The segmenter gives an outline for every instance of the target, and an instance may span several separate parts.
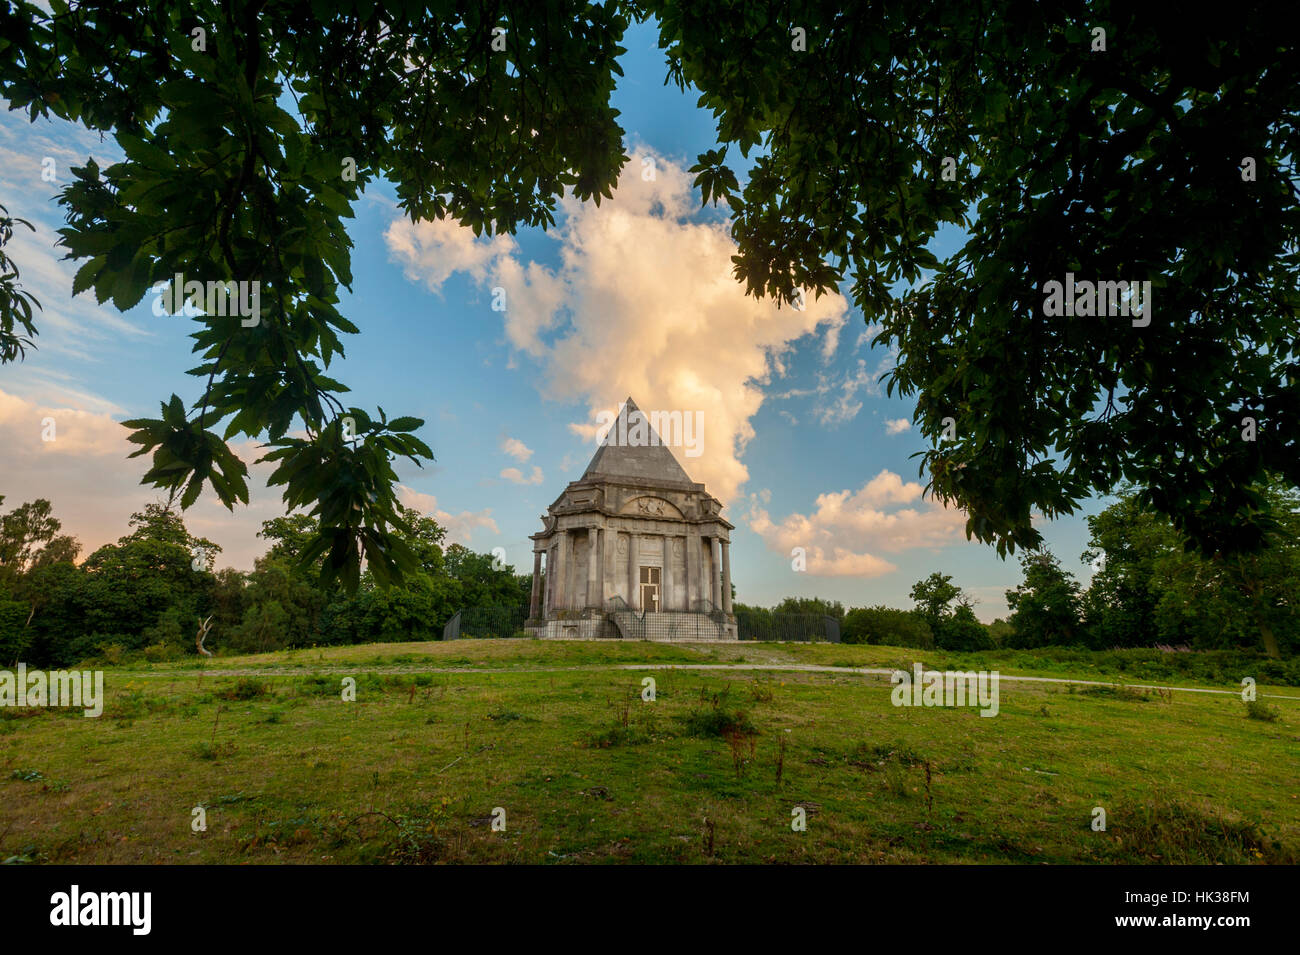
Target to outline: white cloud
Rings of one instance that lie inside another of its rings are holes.
[[[860,348],[865,345],[871,348],[871,343],[874,339],[883,330],[883,326],[877,322],[866,326],[859,334],[855,343],[855,348]]]
[[[475,530],[481,528],[498,534],[500,530],[491,515],[490,507],[476,512],[464,511],[454,514],[438,507],[437,498],[433,495],[417,491],[405,485],[398,485],[398,498],[405,506],[412,507],[432,518],[447,530],[447,542],[452,543],[468,544]]]
[[[543,483],[544,477],[542,470],[539,466],[534,465],[531,474],[526,478],[519,469],[512,467],[504,469],[500,472],[499,477],[516,484],[527,485],[539,485]]]
[[[542,368],[541,392],[558,400],[585,402],[590,413],[573,430],[594,436],[597,412],[614,412],[629,394],[644,411],[703,411],[705,420],[702,455],[679,460],[694,480],[704,482],[723,502],[734,499],[749,475],[740,458],[754,432],[750,422],[764,400],[763,386],[782,372],[782,357],[799,338],[823,330],[823,351],[832,345],[847,317],[848,303],[837,293],[808,299],[805,309],[778,308],[772,300],[748,298],[734,277],[731,257],[737,248],[720,221],[696,221],[699,206],[690,175],[681,164],[655,156],[656,178],[648,183],[640,177],[640,163],[629,164],[612,199],[599,205],[565,201],[565,218],[550,236],[561,244],[561,264],[555,271],[534,262],[520,263],[513,244],[474,240],[470,229],[396,220],[385,233],[392,254],[404,263],[407,275],[437,288],[457,267],[469,272],[482,286],[502,287],[506,292],[505,333],[510,346],[533,357]]]
[[[885,425],[887,434],[892,435],[896,435],[904,432],[910,430],[911,426],[910,420],[903,418],[887,419]]]
[[[915,482],[905,482],[895,473],[884,469],[855,492],[847,490],[820,494],[812,515],[794,513],[775,523],[759,498],[753,495],[748,520],[750,529],[763,538],[770,551],[789,557],[795,548],[802,548],[807,558],[807,573],[816,576],[876,577],[891,572],[897,567],[878,553],[895,553],[918,548],[936,548],[964,540],[965,517],[962,512],[944,507],[931,499],[921,502],[923,487]]]
[[[150,456],[127,458],[138,446],[127,442],[128,429],[98,408],[112,403],[87,395],[91,409],[76,406],[76,402],[48,405],[0,390],[0,447],[4,448],[4,469],[0,477],[0,494],[5,495],[4,510],[38,498],[49,499],[65,533],[78,537],[83,546],[81,558],[129,533],[128,517],[149,502],[166,500],[164,492],[138,483],[150,464]],[[279,493],[264,486],[272,467],[253,463],[263,450],[251,442],[234,443],[231,448],[249,467],[250,504],[228,511],[207,487],[199,501],[183,514],[190,532],[210,539],[224,548],[217,565],[251,569],[255,558],[265,552],[267,544],[255,537],[263,521],[285,513]],[[42,440],[48,432],[47,419],[53,419],[53,441]]]
[[[501,448],[503,452],[521,462],[525,462],[533,455],[533,450],[527,447],[521,440],[510,437],[502,439]]]
[[[485,241],[477,241],[471,230],[450,219],[421,222],[418,229],[411,228],[409,220],[395,219],[384,234],[393,260],[405,264],[404,273],[408,279],[424,283],[431,291],[440,292],[442,284],[453,274],[459,271],[466,272],[479,281],[483,280],[490,265],[499,257],[510,254],[515,248],[515,241],[509,235],[499,235]]]

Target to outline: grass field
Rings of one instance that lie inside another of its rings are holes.
[[[976,670],[989,660],[884,647],[772,644],[713,646],[512,641],[369,645],[216,659],[200,670],[193,663],[108,666],[104,716],[46,709],[0,709],[0,861],[67,863],[480,862],[995,862],[1034,863],[1296,862],[1300,853],[1300,689],[1261,685],[1261,720],[1234,695],[1003,680],[998,717],[982,719],[975,709],[894,708],[887,677],[853,672],[649,669],[650,665],[909,667],[915,662]],[[1142,683],[1140,668],[1118,678],[1078,659],[1054,662],[1023,654],[993,661],[1003,673]],[[641,701],[642,678],[658,683],[655,702]],[[356,679],[356,702],[341,700],[343,678]],[[1095,807],[1106,810],[1106,831],[1092,830]],[[794,809],[802,808],[807,831],[791,830]],[[196,807],[206,814],[206,831],[192,831]]]

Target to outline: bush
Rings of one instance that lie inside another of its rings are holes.
[[[843,643],[878,644],[923,649],[933,649],[935,645],[934,635],[926,621],[916,612],[881,606],[866,608],[854,608],[845,615],[841,631],[841,638]]]
[[[151,662],[167,662],[182,658],[184,654],[176,647],[162,642],[158,642],[145,647],[143,652],[145,660]]]
[[[218,693],[221,698],[233,701],[246,701],[263,697],[270,691],[267,684],[249,677],[241,677],[234,686]]]
[[[717,706],[707,710],[697,710],[682,718],[687,732],[693,736],[702,736],[724,738],[735,735],[749,736],[757,733],[757,729],[743,710],[729,710],[723,707]]]
[[[1255,700],[1246,702],[1247,716],[1250,719],[1268,722],[1274,722],[1279,719],[1280,714],[1279,710],[1275,707],[1270,706],[1261,701]]]
[[[977,619],[969,606],[963,604],[958,606],[953,614],[942,621],[935,635],[935,642],[940,649],[961,652],[972,652],[993,649],[995,645],[986,626]]]

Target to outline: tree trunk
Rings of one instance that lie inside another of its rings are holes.
[[[1276,659],[1281,657],[1280,650],[1276,637],[1268,623],[1265,615],[1262,611],[1260,596],[1255,587],[1247,583],[1246,567],[1243,559],[1239,558],[1237,565],[1239,583],[1242,589],[1250,599],[1253,616],[1260,633],[1267,656]]]
[[[1266,652],[1269,658],[1280,658],[1280,649],[1275,635],[1256,605],[1255,610],[1256,622],[1261,634]]]

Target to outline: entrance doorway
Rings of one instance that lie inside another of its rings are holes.
[[[660,608],[661,567],[641,566],[640,571],[640,608],[644,611],[659,612]]]

